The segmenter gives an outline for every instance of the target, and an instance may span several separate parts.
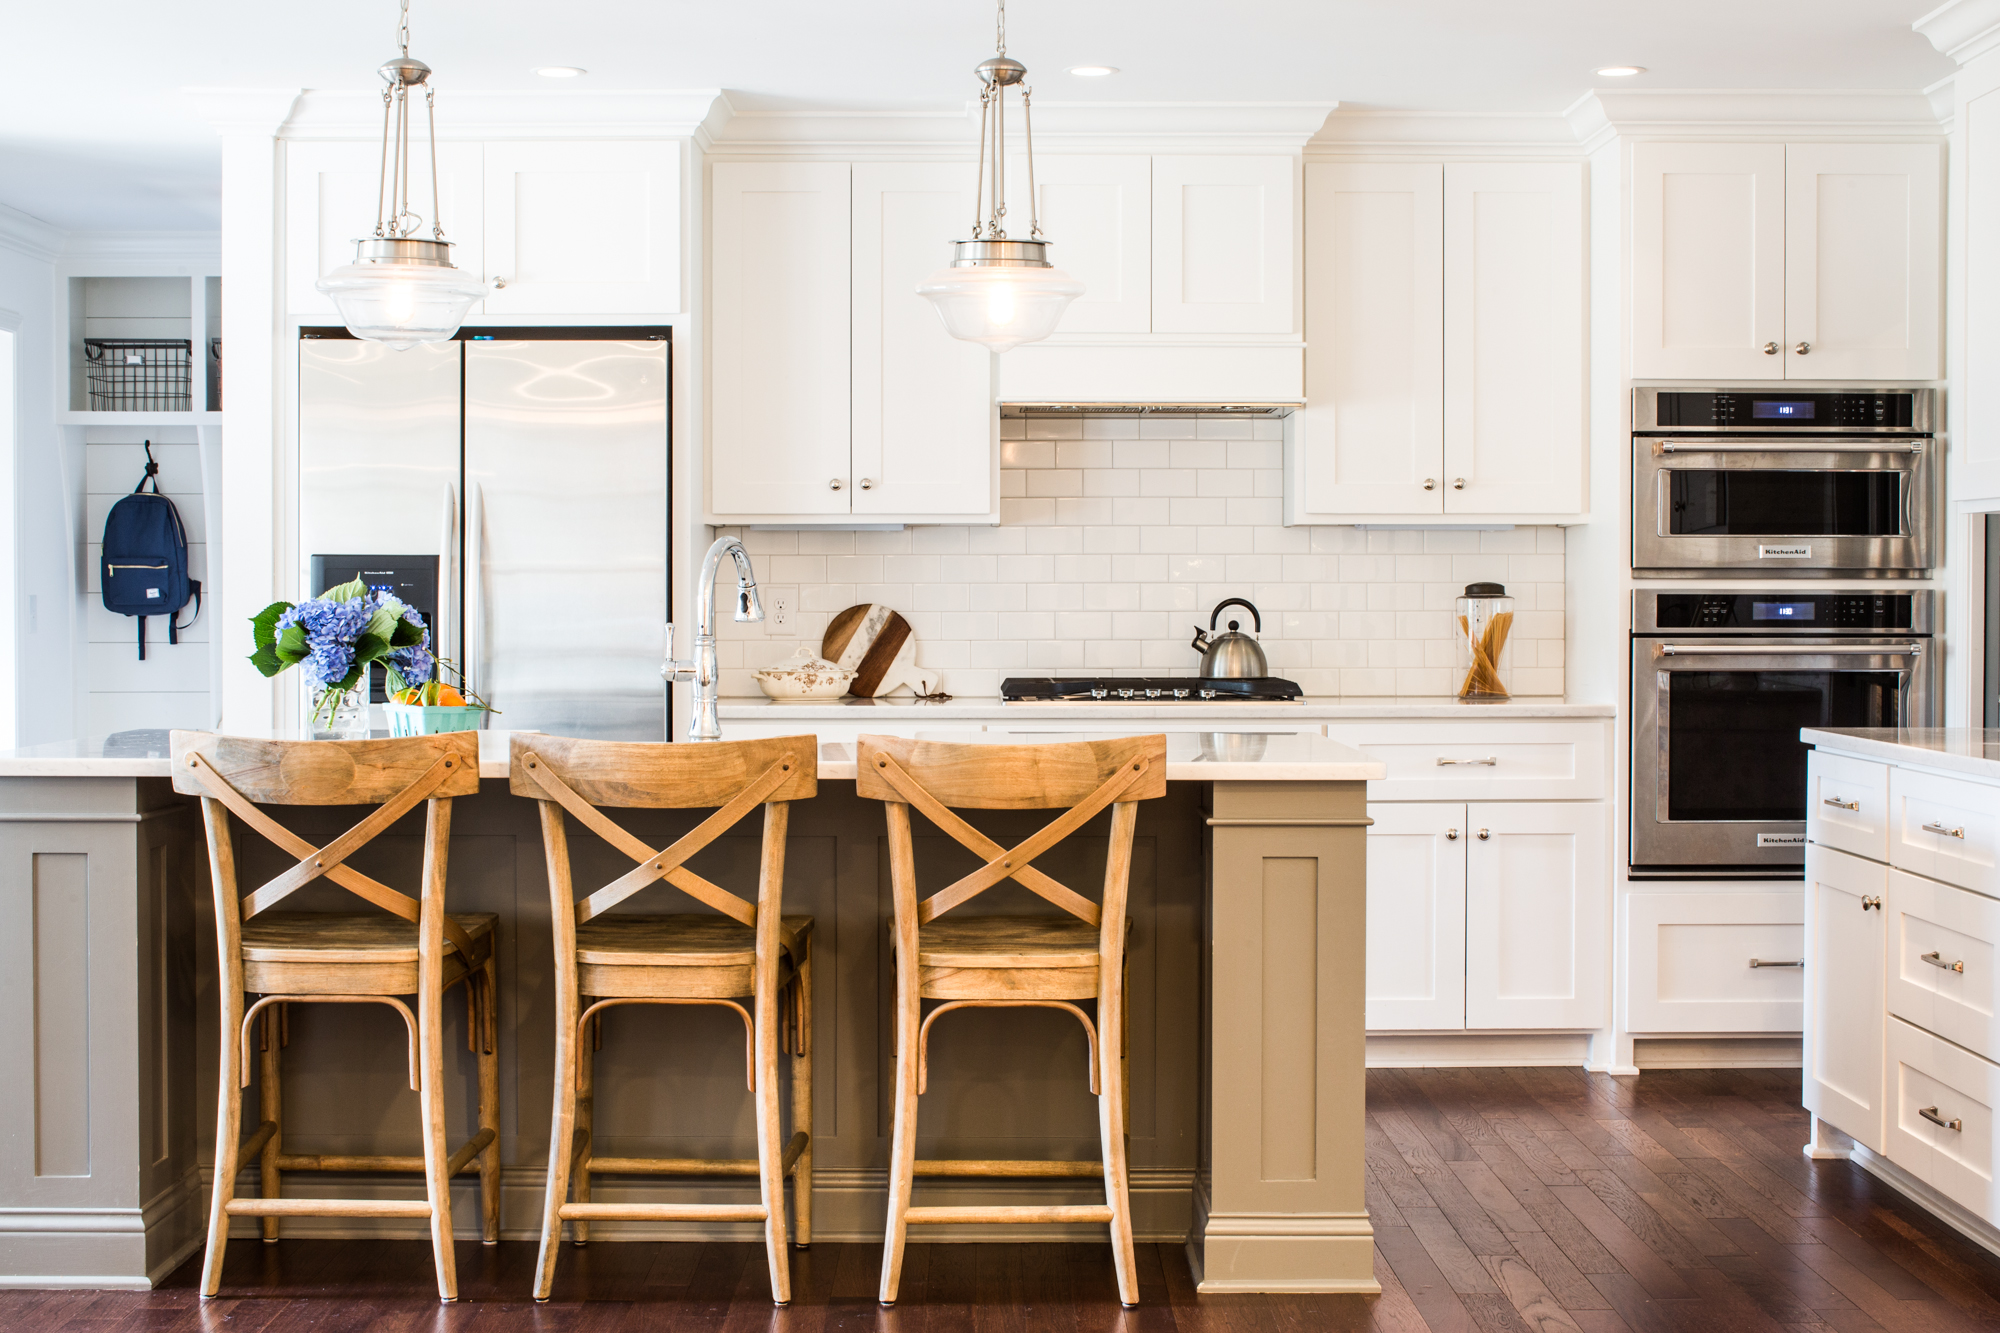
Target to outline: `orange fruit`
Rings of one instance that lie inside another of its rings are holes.
[[[465,706],[465,699],[458,689],[448,684],[444,684],[439,687],[437,701],[440,706]]]

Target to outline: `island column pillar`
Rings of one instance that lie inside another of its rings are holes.
[[[1380,1292],[1373,1270],[1373,1233],[1364,1198],[1365,1093],[1366,783],[1361,781],[1213,782],[1206,805],[1206,980],[1202,1034],[1202,1129],[1190,1258],[1201,1292]]]

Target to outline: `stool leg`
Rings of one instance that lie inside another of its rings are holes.
[[[420,1092],[426,1185],[431,1211],[430,1226],[440,1300],[448,1302],[457,1300],[454,1242],[449,1178],[446,1173],[449,1155],[446,1139],[442,1065],[441,992],[432,988],[419,997]]]
[[[230,983],[229,969],[225,968],[220,1020],[219,1080],[211,1214],[200,1290],[203,1297],[217,1296],[224,1264],[229,1226],[227,1207],[233,1196],[239,1161],[241,1108],[242,1104],[240,1034],[244,1008],[242,991]]]
[[[787,1305],[791,1298],[782,1161],[781,1116],[778,1082],[778,1034],[781,1000],[774,984],[763,982],[752,1022],[756,1056],[754,1071],[760,1192],[766,1213],[765,1236],[773,1302]],[[760,964],[760,972],[775,972],[776,963]]]
[[[473,1032],[477,1050],[479,1126],[494,1131],[494,1138],[479,1155],[482,1214],[482,1242],[496,1245],[500,1238],[500,1160],[497,1046],[497,971],[491,953],[478,972],[467,980],[468,986],[477,985],[479,1019]]]
[[[553,1108],[543,1220],[534,1290],[535,1301],[546,1301],[551,1295],[563,1226],[560,1210],[568,1195],[576,1126],[578,1063],[577,1001],[558,993]]]
[[[282,1098],[280,1082],[280,1035],[279,1016],[286,1006],[278,1003],[267,1008],[262,1019],[259,1082],[260,1119],[277,1125],[260,1153],[260,1191],[263,1198],[280,1198],[281,1186],[278,1159],[281,1149],[282,1123]],[[278,1216],[265,1216],[261,1221],[262,1240],[268,1244],[276,1242],[280,1236]]]
[[[813,1102],[811,947],[809,941],[804,947],[794,982],[797,1020],[794,1036],[794,1054],[792,1072],[792,1127],[794,1133],[805,1132],[807,1140],[794,1166],[795,1224],[793,1242],[800,1249],[808,1248],[811,1242],[813,1138],[814,1131]]]
[[[575,1120],[575,1140],[570,1147],[571,1188],[577,1203],[591,1202],[591,1175],[589,1164],[594,1128],[594,1052],[601,1038],[602,1016],[602,1010],[582,1031],[576,1045],[577,1084]],[[589,1223],[581,1218],[570,1222],[572,1243],[580,1248],[588,1243]],[[590,1004],[590,997],[582,997],[581,1005]]]
[[[1127,1104],[1126,1069],[1120,1036],[1124,1026],[1122,984],[1121,978],[1100,983],[1098,1056],[1100,1069],[1099,1117],[1106,1200],[1112,1212],[1110,1236],[1121,1303],[1129,1308],[1139,1304],[1130,1208],[1126,1138]]]
[[[897,1299],[907,1231],[906,1212],[910,1205],[913,1187],[918,1096],[916,1077],[916,1054],[920,1020],[920,1004],[914,977],[904,978],[906,963],[899,950],[895,1034],[895,1090],[887,1222],[879,1297],[881,1304],[892,1305]]]

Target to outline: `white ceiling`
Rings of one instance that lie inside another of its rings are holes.
[[[1638,63],[1650,72],[1618,86],[1658,88],[1920,89],[1949,74],[1952,64],[1909,28],[1936,0],[1177,0],[1013,0],[1009,52],[1026,62],[1043,101],[1315,101],[1416,110],[1558,112],[1594,84],[1597,66]],[[178,94],[183,87],[376,88],[374,67],[393,52],[394,0],[307,4],[252,0],[101,0],[78,6],[10,0],[0,8],[0,43],[17,53],[0,88],[0,201],[66,230],[212,229],[217,226],[218,154],[214,137]],[[991,51],[992,7],[986,0],[561,0],[414,0],[412,53],[435,67],[443,111],[454,88],[728,89],[740,99],[937,107],[961,105],[975,88],[970,68]],[[587,67],[588,78],[559,85],[529,72],[552,63]],[[1120,67],[1113,78],[1077,79],[1063,70],[1087,62]]]

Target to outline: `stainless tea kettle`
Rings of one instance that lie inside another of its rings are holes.
[[[1204,653],[1199,675],[1206,678],[1240,679],[1266,677],[1269,673],[1266,656],[1257,641],[1248,634],[1240,632],[1238,620],[1230,620],[1227,632],[1210,638],[1223,609],[1233,605],[1242,606],[1252,614],[1254,627],[1261,633],[1261,615],[1253,604],[1242,598],[1228,598],[1217,604],[1212,612],[1210,625],[1206,631],[1197,625],[1191,647]]]

